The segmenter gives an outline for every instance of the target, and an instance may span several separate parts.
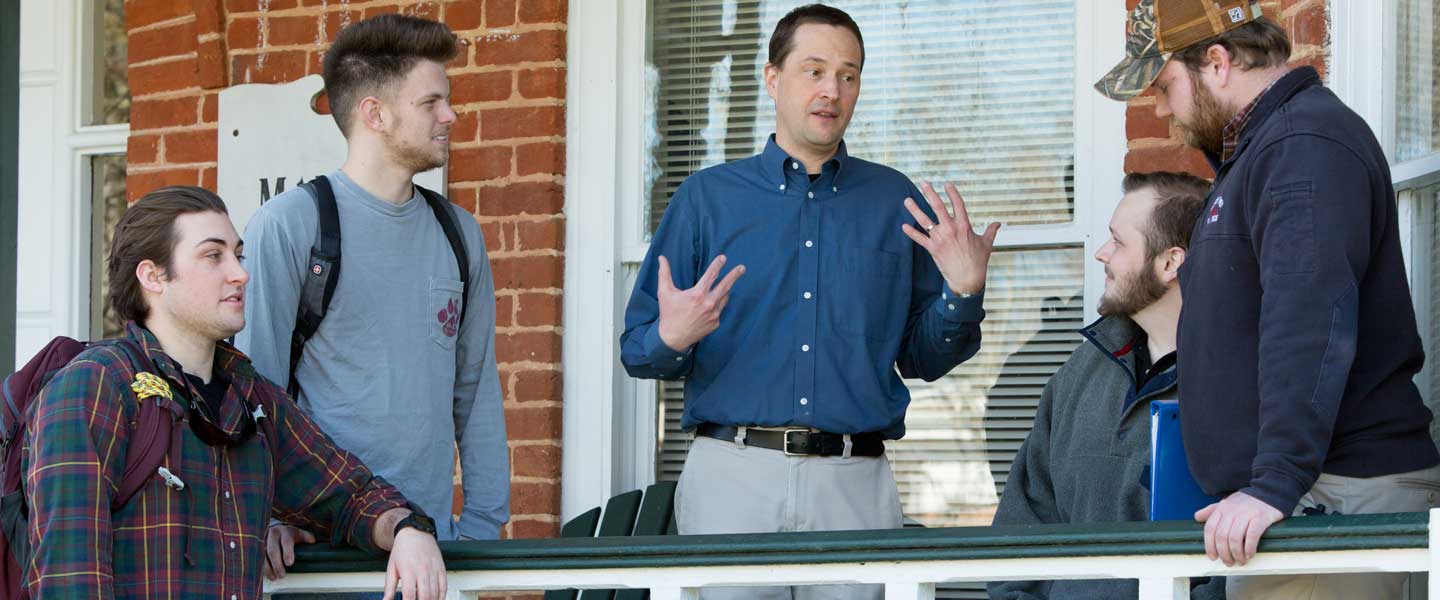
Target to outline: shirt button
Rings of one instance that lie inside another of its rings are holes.
[[[808,292],[804,292],[803,297],[806,299],[810,299],[812,296],[811,292],[806,291]]]
[[[792,161],[792,169],[798,170],[799,166],[798,161]]]
[[[786,189],[786,185],[784,184],[780,184],[779,189],[782,190],[782,191]]]
[[[808,198],[814,198],[814,193],[812,192],[808,192],[807,195]]]
[[[834,186],[836,187],[832,187],[832,192],[834,192],[838,193],[838,186]]]
[[[952,339],[948,337],[947,337],[943,339],[945,340],[944,341],[948,343],[952,341]]]
[[[224,496],[227,500],[228,499],[231,497],[231,493],[228,490],[224,492]]]
[[[803,397],[800,400],[800,404],[803,405],[808,405],[808,399]]]
[[[682,356],[678,356],[674,359],[678,362],[679,362],[683,361],[684,357]]]
[[[805,344],[801,347],[803,352],[807,352],[810,350],[810,346],[807,344]]]
[[[238,600],[238,596],[234,594],[232,594],[230,598],[230,600]]]
[[[235,549],[236,548],[236,544],[234,541],[230,541],[232,542],[229,542],[229,546],[231,549]]]
[[[949,310],[955,310],[955,305],[952,303],[947,305]]]
[[[813,245],[813,241],[809,240],[808,239],[805,243],[805,247],[809,248],[814,246]]]

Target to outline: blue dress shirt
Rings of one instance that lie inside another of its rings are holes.
[[[848,156],[844,143],[813,182],[802,164],[776,145],[773,134],[761,155],[701,170],[687,179],[675,193],[648,250],[626,310],[621,359],[631,377],[686,380],[682,427],[688,430],[703,422],[740,426],[807,426],[834,433],[883,432],[888,439],[902,438],[910,394],[900,377],[936,380],[979,350],[982,294],[961,298],[949,293],[931,256],[902,233],[901,223],[916,224],[902,203],[909,196],[924,206],[923,197],[907,177],[894,169]],[[732,289],[718,329],[682,353],[669,348],[658,336],[657,256],[667,257],[677,289],[690,289],[719,254],[728,256],[723,275],[739,264],[747,269]]]

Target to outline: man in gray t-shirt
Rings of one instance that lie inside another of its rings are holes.
[[[469,258],[469,289],[466,297],[454,253],[434,212],[410,181],[416,173],[441,166],[448,158],[449,132],[455,120],[444,65],[456,54],[456,39],[443,24],[411,17],[385,14],[343,29],[323,59],[329,103],[348,145],[347,161],[328,176],[338,206],[342,260],[334,293],[323,322],[305,345],[294,374],[298,385],[297,402],[325,432],[437,520],[439,539],[496,539],[509,516],[509,470],[502,401],[494,350],[494,290],[485,244],[474,217],[449,204]],[[251,274],[246,307],[247,328],[236,337],[237,346],[251,357],[257,371],[283,386],[290,378],[290,343],[311,248],[318,232],[318,209],[308,190],[296,188],[264,204],[248,224],[244,235]],[[314,541],[308,533],[278,525],[269,534],[270,574],[283,576],[294,541]],[[451,521],[456,444],[463,473],[464,506],[457,521]]]

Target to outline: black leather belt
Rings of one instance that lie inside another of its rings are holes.
[[[845,452],[845,435],[823,432],[813,432],[807,428],[797,428],[782,430],[767,430],[747,428],[744,440],[744,445],[782,451],[787,455],[843,456]],[[884,454],[884,437],[878,431],[850,435],[850,456],[877,457]],[[698,435],[725,441],[734,441],[739,431],[737,427],[702,422],[697,428]]]

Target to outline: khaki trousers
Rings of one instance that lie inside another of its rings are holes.
[[[750,446],[741,449],[735,443],[697,436],[686,460],[676,492],[677,529],[682,534],[750,533],[900,528],[902,513],[893,473],[886,457],[850,457],[786,456],[783,452]],[[703,588],[700,595],[706,600],[753,599],[768,600],[835,600],[882,599],[883,585],[830,585],[826,586]]]
[[[1370,478],[1356,478],[1322,474],[1308,493],[1302,497],[1293,515],[1301,516],[1307,508],[1317,508],[1323,504],[1325,513],[1364,514],[1425,511],[1435,506],[1440,486],[1440,465],[1428,469]],[[1227,598],[1231,600],[1283,599],[1288,600],[1402,600],[1408,573],[1361,573],[1312,575],[1227,577]]]

